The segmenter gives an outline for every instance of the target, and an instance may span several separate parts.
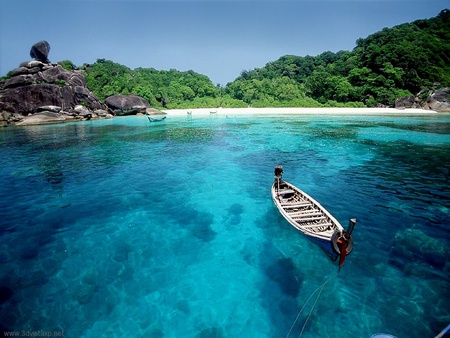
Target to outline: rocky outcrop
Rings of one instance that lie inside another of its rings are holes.
[[[106,106],[87,88],[84,74],[79,70],[67,70],[57,64],[48,64],[48,54],[50,47],[46,41],[41,41],[32,47],[29,54],[37,60],[22,63],[19,67],[11,72],[9,78],[0,82],[0,126],[14,123],[19,125],[63,122],[67,120],[79,120],[97,118],[96,110],[105,110]],[[44,113],[31,118],[31,116],[39,113]]]
[[[114,95],[106,98],[105,102],[109,109],[116,115],[133,115],[139,113],[145,113],[146,109],[150,107],[148,101],[139,96],[133,95]]]
[[[17,115],[27,116],[44,110],[50,106],[58,107],[67,115],[79,115],[80,119],[84,119],[83,115],[76,114],[75,106],[81,105],[90,111],[91,115],[94,110],[106,108],[93,93],[88,90],[85,78],[81,71],[70,71],[66,70],[57,64],[46,64],[40,61],[32,61],[23,63],[11,73],[12,76],[3,83],[0,83],[0,111],[8,112]]]
[[[448,88],[444,88],[437,90],[429,95],[426,101],[426,103],[430,109],[437,111],[443,111],[450,112],[450,87],[446,87]]]
[[[395,100],[395,108],[400,109],[415,108],[438,111],[439,112],[450,112],[450,89],[449,87],[443,88],[432,91],[422,91],[415,96],[402,97]]]

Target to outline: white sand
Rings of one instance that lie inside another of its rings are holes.
[[[193,116],[204,115],[209,115],[213,112],[218,115],[230,116],[239,115],[326,115],[356,115],[361,114],[372,115],[395,114],[403,115],[416,114],[433,114],[438,113],[431,110],[415,109],[376,108],[375,108],[199,108],[195,109],[180,109],[162,110],[170,116],[175,116],[188,115],[189,111]]]

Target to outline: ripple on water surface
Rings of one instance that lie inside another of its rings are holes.
[[[0,206],[2,217],[0,221],[0,325],[4,330],[63,331],[67,336],[228,337],[271,337],[286,336],[301,308],[305,307],[291,331],[292,336],[315,337],[368,337],[377,332],[389,332],[399,337],[423,337],[435,335],[450,322],[449,281],[449,195],[450,121],[449,117],[360,117],[354,116],[218,117],[168,117],[164,123],[151,125],[141,117],[24,128],[7,128],[1,131]],[[301,235],[284,220],[273,205],[270,196],[273,168],[278,163],[285,167],[285,179],[300,187],[320,201],[345,227],[350,216],[359,219],[354,234],[355,248],[338,276],[337,268],[316,246]],[[327,281],[315,305],[317,290]]]

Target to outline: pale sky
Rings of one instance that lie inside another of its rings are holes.
[[[222,0],[181,0],[175,1],[135,0],[1,0],[0,5],[0,77],[18,67],[21,62],[31,60],[29,53],[32,45],[41,40],[47,40],[51,47],[49,58],[52,62],[71,60],[77,67],[101,58],[113,61],[133,69],[139,67],[161,70],[176,69],[182,71],[192,70],[207,76],[215,83],[224,86],[239,76],[242,71],[258,68],[287,54],[302,56],[315,56],[326,51],[353,50],[358,38],[363,38],[384,28],[437,16],[442,9],[450,8],[450,0],[347,0],[263,0]]]

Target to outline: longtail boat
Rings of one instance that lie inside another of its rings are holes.
[[[336,261],[339,257],[339,268],[343,265],[346,257],[353,250],[353,239],[351,235],[356,223],[356,219],[350,219],[349,223],[349,227],[347,231],[341,225],[323,206],[310,196],[292,184],[282,180],[283,170],[282,166],[275,166],[275,178],[271,190],[272,199],[282,216],[293,226],[300,231],[316,244],[329,256],[331,260]]]

